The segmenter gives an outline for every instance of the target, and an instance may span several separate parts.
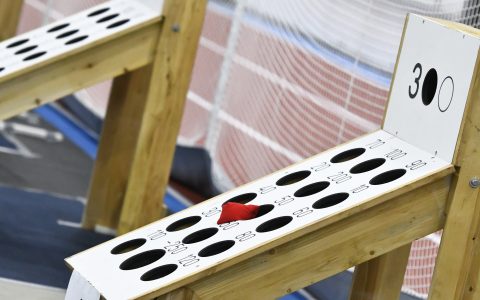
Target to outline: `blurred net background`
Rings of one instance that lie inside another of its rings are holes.
[[[406,12],[410,12],[452,20],[479,27],[480,0],[274,0],[210,0],[198,51],[178,143],[205,147],[211,154],[218,183],[225,189],[245,183],[365,133],[373,131],[380,127]],[[433,234],[414,243],[404,283],[404,292],[426,298],[441,234]],[[25,0],[19,31],[22,32],[46,24],[102,2],[101,0]],[[83,104],[100,116],[105,114],[110,84],[106,82],[75,94]]]

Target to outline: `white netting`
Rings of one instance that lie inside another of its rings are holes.
[[[475,26],[479,24],[480,0],[274,0],[211,0],[208,7],[187,102],[179,142],[204,146],[212,153],[216,175],[226,188],[247,182],[360,135],[380,127],[405,15],[410,12],[458,21]],[[414,243],[403,290],[421,297],[427,296],[440,234],[433,234]],[[27,0],[21,28],[25,30],[104,1]],[[105,83],[79,93],[84,101],[102,116],[105,109],[109,84]]]

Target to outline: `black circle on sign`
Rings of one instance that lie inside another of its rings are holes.
[[[178,267],[176,264],[166,264],[168,265],[163,265],[155,268],[143,274],[140,279],[143,281],[150,281],[162,278],[174,272]]]
[[[158,260],[164,256],[165,255],[165,251],[161,249],[155,249],[153,250],[149,250],[135,255],[127,259],[123,262],[120,265],[120,269],[123,270],[131,270],[143,267],[148,265]]]
[[[176,221],[167,227],[166,230],[170,232],[182,230],[192,226],[199,222],[201,219],[201,217],[199,216],[190,216]]]
[[[258,226],[256,229],[257,232],[262,233],[272,231],[280,228],[288,224],[294,219],[290,216],[281,216],[283,217],[278,217],[267,221]]]
[[[227,240],[223,241],[217,242],[206,247],[201,250],[198,254],[201,257],[207,257],[216,255],[228,250],[229,249],[235,244],[235,241],[231,240]]]
[[[342,202],[348,198],[350,194],[343,192],[342,193],[338,193],[327,196],[322,198],[314,203],[312,207],[315,209],[320,209],[330,207],[338,204]]]
[[[19,40],[10,44],[5,47],[9,48],[12,48],[23,44],[29,41],[29,39],[21,39],[23,40]]]
[[[436,70],[432,67],[427,73],[425,76],[422,87],[422,101],[425,106],[429,105],[432,101],[435,95],[436,90],[437,88],[438,78]]]
[[[361,148],[355,148],[340,153],[334,156],[330,161],[333,163],[340,163],[348,161],[353,159],[363,154],[366,150],[367,149]]]
[[[321,182],[316,182],[305,186],[296,191],[294,194],[295,197],[304,197],[312,195],[320,192],[327,188],[330,184],[329,182],[323,181],[319,181]]]
[[[52,28],[47,31],[49,33],[53,32],[58,31],[67,27],[71,24],[68,23],[63,23],[65,24],[58,25]]]
[[[375,185],[379,185],[391,182],[398,179],[403,176],[406,172],[406,170],[404,169],[393,169],[395,170],[390,170],[382,173],[372,178],[369,182],[370,184]]]
[[[26,61],[31,60],[37,58],[46,54],[48,52],[43,51],[42,52],[36,53],[26,57],[26,58],[23,59],[23,61]]]
[[[118,21],[114,23],[107,26],[107,29],[109,29],[117,27],[122,25],[130,21],[130,19],[123,19],[125,20]]]
[[[441,87],[440,85],[438,96],[438,107],[441,112],[445,112],[449,107],[452,101],[454,93],[454,84],[453,79],[451,76],[447,76],[442,82]],[[442,108],[440,106],[440,98],[441,92],[443,85],[448,78],[452,83],[452,92],[448,106],[444,109],[442,111]]]
[[[216,228],[211,227],[213,228],[208,228],[197,231],[189,235],[182,240],[182,243],[187,244],[191,244],[199,242],[207,239],[211,237],[216,234],[219,230],[220,229]]]
[[[71,30],[63,33],[57,36],[56,39],[61,39],[72,35],[78,32],[79,30],[77,29],[73,29],[75,30]]]
[[[382,158],[374,158],[376,159],[371,159],[358,164],[350,169],[350,173],[355,174],[357,174],[367,172],[377,168],[384,164],[386,160]]]
[[[109,10],[111,8],[106,7],[108,8],[103,8],[95,11],[87,15],[87,17],[92,17],[103,13]]]
[[[243,193],[245,194],[238,195],[234,197],[231,198],[222,204],[222,206],[226,204],[226,203],[233,202],[243,204],[245,204],[251,201],[257,197],[257,194],[255,193]]]
[[[88,39],[88,35],[84,35],[84,36],[77,37],[66,42],[65,45],[68,45],[76,43],[86,39],[87,37]]]
[[[257,218],[267,214],[274,209],[274,205],[268,204],[263,204],[265,205],[260,205],[259,208],[257,215],[254,217]]]
[[[114,255],[126,253],[134,250],[140,247],[146,243],[146,239],[142,238],[137,238],[139,239],[133,239],[122,243],[118,245],[111,250],[111,254],[115,254]]]
[[[15,55],[19,55],[30,51],[35,49],[39,46],[35,45],[34,45],[21,49],[14,53]]]
[[[278,180],[276,183],[277,186],[284,186],[292,184],[300,181],[308,177],[311,173],[310,171],[304,170],[303,171],[299,171],[286,175]]]

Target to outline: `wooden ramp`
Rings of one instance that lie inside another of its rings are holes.
[[[172,299],[271,299],[291,292],[346,269],[357,265],[350,299],[396,299],[399,295],[411,242],[417,239],[446,227],[439,258],[441,268],[436,270],[433,299],[463,299],[464,277],[478,278],[466,262],[449,272],[448,261],[453,258],[467,261],[476,248],[469,243],[470,252],[461,254],[454,252],[454,244],[467,245],[469,230],[475,231],[477,184],[473,176],[479,172],[479,165],[474,158],[480,141],[478,103],[473,101],[478,93],[477,63],[480,40],[477,31],[461,25],[414,15],[407,18],[389,98],[389,103],[382,130],[369,134],[171,216],[143,227],[67,259],[67,264],[74,270],[66,299]],[[223,204],[229,201],[261,205],[261,216],[252,220],[216,225]],[[452,296],[439,283],[452,275],[459,292]]]

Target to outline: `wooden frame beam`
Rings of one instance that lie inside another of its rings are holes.
[[[129,33],[99,44],[89,45],[66,56],[56,57],[54,61],[48,61],[25,70],[20,74],[14,74],[5,76],[0,79],[0,119],[5,119],[27,110],[58,99],[79,90],[100,82],[146,65],[152,61],[156,42],[158,37],[158,30],[160,18],[155,23],[149,24]]]

